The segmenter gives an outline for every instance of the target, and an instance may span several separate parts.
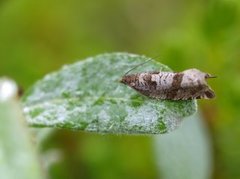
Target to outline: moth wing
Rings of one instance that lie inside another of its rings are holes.
[[[204,86],[201,90],[200,86],[199,88],[188,88],[182,91],[180,89],[180,93],[182,93],[182,95],[180,95],[179,99],[187,100],[190,99],[211,99],[215,97],[215,93],[214,92],[210,87],[206,86]]]

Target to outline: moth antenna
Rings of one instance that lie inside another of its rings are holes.
[[[217,76],[213,75],[214,76],[210,76],[207,78],[217,78]]]
[[[210,78],[217,78],[217,76],[208,74],[206,77],[207,79]]]
[[[152,59],[150,59],[146,61],[137,65],[131,69],[127,71],[124,75],[125,76],[130,72],[138,67],[143,65],[149,62],[150,61],[154,60]]]

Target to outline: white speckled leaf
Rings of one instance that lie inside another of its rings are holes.
[[[184,117],[191,115],[196,112],[196,100],[180,101],[156,100],[143,96],[127,86],[118,82],[127,70],[149,59],[148,57],[124,53],[113,53],[101,55],[81,61],[71,65],[65,66],[60,70],[45,76],[42,80],[38,81],[23,97],[24,112],[27,118],[28,123],[33,126],[65,128],[77,130],[90,131],[104,133],[111,133],[156,134],[168,132],[176,128]],[[141,66],[132,72],[161,71],[170,71],[170,69],[166,66],[154,61],[150,62]]]

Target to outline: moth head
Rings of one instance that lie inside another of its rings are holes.
[[[215,78],[217,77],[207,73],[205,73],[197,69],[187,69],[189,70],[185,70],[184,73],[188,76],[193,79],[198,79],[202,81],[205,81],[205,79],[214,78]]]
[[[196,97],[196,99],[203,99],[201,98],[207,99],[211,99],[215,97],[215,93],[214,92],[208,85],[206,81],[206,79],[212,78],[216,78],[216,76],[211,75],[207,73],[201,72],[200,70],[196,69],[189,69],[184,71],[184,75],[186,75],[186,79],[188,79],[193,82],[193,83],[197,88],[201,87],[201,90],[198,91],[199,96]]]

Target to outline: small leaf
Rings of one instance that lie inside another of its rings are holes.
[[[179,124],[183,117],[193,114],[196,110],[196,101],[192,100],[184,101],[156,100],[145,97],[119,82],[124,73],[135,66],[150,59],[142,56],[125,53],[112,53],[101,55],[81,61],[71,65],[65,66],[59,71],[49,74],[43,79],[39,81],[27,92],[23,98],[24,112],[27,118],[28,123],[33,126],[65,128],[77,130],[90,131],[104,133],[113,133],[156,134],[168,132],[176,128]],[[151,71],[171,71],[168,67],[152,60],[148,63],[143,65],[132,71],[131,73]]]
[[[13,81],[6,78],[0,78],[0,123],[1,121],[0,130],[0,178],[9,179],[13,178],[24,179],[37,179],[44,178],[43,172],[40,165],[37,154],[32,145],[27,126],[23,117],[19,101],[17,99],[17,85]]]

